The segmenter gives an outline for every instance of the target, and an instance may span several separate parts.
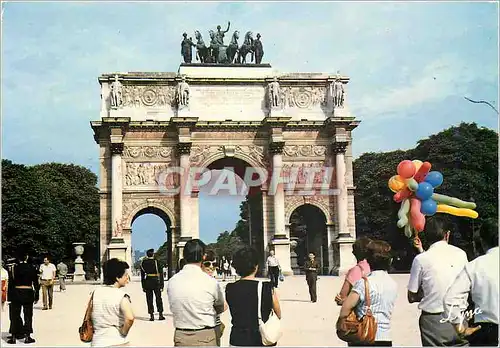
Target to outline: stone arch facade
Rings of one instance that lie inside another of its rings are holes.
[[[263,263],[270,247],[274,248],[285,273],[290,273],[290,238],[288,224],[293,210],[304,203],[319,207],[327,219],[329,253],[336,253],[336,258],[341,260],[339,268],[347,270],[353,263],[350,250],[355,234],[352,175],[351,132],[359,124],[349,112],[347,93],[348,78],[344,76],[312,73],[277,74],[268,64],[235,66],[231,67],[183,64],[177,73],[138,73],[106,74],[99,77],[101,88],[101,103],[100,120],[91,122],[95,140],[99,146],[101,219],[100,246],[102,260],[112,257],[123,257],[131,247],[129,238],[134,215],[148,207],[164,211],[172,223],[172,247],[180,254],[186,241],[199,237],[199,214],[198,193],[196,189],[177,195],[165,194],[169,189],[178,187],[180,180],[174,176],[166,178],[161,174],[175,167],[184,173],[194,167],[207,168],[215,161],[225,158],[238,158],[250,166],[268,171],[268,177],[278,172],[286,183],[274,187],[267,182],[259,188],[259,233],[256,247],[261,253]],[[189,99],[180,104],[176,95],[179,85],[189,89]],[[310,184],[315,195],[311,196],[299,193]],[[319,170],[310,181],[306,178],[311,170]],[[327,167],[334,170],[328,178],[325,174]],[[337,190],[341,193],[332,197],[331,190]],[[109,103],[111,92],[116,103]],[[271,83],[273,99],[269,100]],[[325,183],[328,193],[324,194]]]
[[[286,223],[289,224],[292,214],[295,210],[301,206],[309,204],[319,208],[324,215],[326,220],[326,224],[331,224],[333,220],[332,217],[332,213],[330,208],[326,199],[322,198],[310,199],[306,196],[298,196],[290,199],[286,199],[285,204],[285,209]]]

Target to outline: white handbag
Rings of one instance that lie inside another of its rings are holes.
[[[259,330],[262,338],[262,342],[265,346],[269,346],[277,343],[282,335],[280,319],[279,319],[272,309],[269,319],[264,323],[262,319],[261,311],[262,295],[262,282],[258,281],[258,312]]]

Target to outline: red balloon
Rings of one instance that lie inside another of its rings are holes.
[[[418,183],[422,182],[425,179],[431,168],[431,163],[427,162],[424,162],[421,166],[420,168],[415,175],[414,178]]]
[[[402,190],[396,193],[395,194],[393,197],[394,201],[398,203],[400,203],[405,199],[411,196],[412,194],[412,192],[407,187]]]
[[[418,232],[422,232],[424,229],[426,220],[424,215],[420,212],[421,206],[421,202],[419,199],[415,198],[411,198],[410,201],[411,206],[410,211],[411,224],[415,229]]]
[[[403,160],[405,161],[400,162],[397,167],[397,172],[402,178],[407,179],[411,178],[415,175],[416,169],[415,165],[412,161],[408,160]]]

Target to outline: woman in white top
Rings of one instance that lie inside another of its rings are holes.
[[[126,262],[115,258],[107,261],[103,264],[103,270],[104,286],[97,289],[93,292],[93,299],[92,312],[91,316],[95,332],[90,346],[96,347],[127,346],[129,341],[127,337],[128,333],[134,322],[134,317],[129,296],[125,294],[121,288],[129,282],[130,278],[128,271],[129,267]]]

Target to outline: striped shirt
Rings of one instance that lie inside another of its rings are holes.
[[[392,313],[397,296],[397,283],[390,277],[386,271],[378,270],[376,271],[372,271],[368,276],[368,281],[371,304],[371,310],[376,321],[377,325],[377,329],[375,341],[391,341],[391,319]],[[360,301],[356,307],[356,315],[360,318],[366,314],[365,289],[364,279],[362,279],[356,282],[352,290],[360,295]]]

